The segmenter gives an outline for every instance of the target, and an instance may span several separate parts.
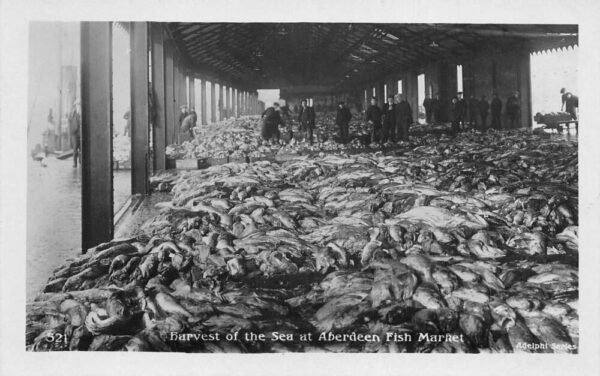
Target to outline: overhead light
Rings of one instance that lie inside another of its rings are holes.
[[[349,78],[351,76],[349,75],[345,75],[346,78]]]
[[[429,45],[431,47],[435,47],[433,48],[438,47],[439,47],[439,43],[438,45],[435,41],[432,41]]]
[[[354,72],[358,72],[359,70],[355,68],[356,69],[353,69]]]

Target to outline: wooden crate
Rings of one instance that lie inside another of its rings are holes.
[[[175,161],[175,163],[176,169],[185,170],[199,169],[200,167],[200,160],[196,159],[179,159]]]

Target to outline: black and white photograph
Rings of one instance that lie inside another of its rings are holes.
[[[267,18],[194,17],[192,13],[160,20],[161,7],[154,7],[155,17],[124,16],[114,9],[111,17],[33,17],[24,23],[22,112],[11,125],[24,134],[19,156],[25,183],[21,188],[24,238],[12,239],[22,252],[23,300],[15,300],[22,317],[14,324],[23,335],[10,346],[26,354],[44,353],[57,359],[68,353],[120,353],[121,362],[128,362],[127,352],[187,354],[197,362],[210,354],[367,354],[406,359],[419,355],[420,363],[467,354],[540,362],[539,355],[568,362],[597,347],[597,333],[583,330],[579,323],[599,315],[580,308],[580,253],[598,253],[597,241],[580,245],[580,224],[592,239],[599,223],[583,223],[584,211],[595,211],[583,192],[598,192],[598,177],[583,189],[580,185],[580,163],[597,166],[598,158],[590,133],[599,104],[597,90],[584,90],[591,76],[582,75],[584,30],[574,17],[493,22],[454,20],[383,16],[388,3],[377,5],[382,16],[295,19],[276,11]],[[585,298],[598,309],[597,279]],[[596,273],[597,255],[585,271]]]

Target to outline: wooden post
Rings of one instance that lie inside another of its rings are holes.
[[[218,100],[219,108],[219,114],[220,120],[222,120],[226,118],[225,112],[224,109],[224,102],[225,104],[224,98],[224,94],[225,90],[224,89],[224,85],[221,83],[219,86],[219,102]]]
[[[164,170],[166,167],[166,124],[165,101],[165,60],[163,34],[162,25],[158,23],[151,23],[152,35],[152,93],[155,116],[152,123],[153,129],[154,170]]]
[[[206,87],[207,87],[205,78],[202,78],[201,83],[201,111],[202,109],[201,116],[201,124],[204,125],[208,124],[207,121],[207,98]]]
[[[131,98],[131,154],[132,158],[131,189],[132,194],[149,194],[148,152],[149,146],[149,120],[148,115],[149,111],[148,100],[149,57],[148,52],[148,24],[145,22],[132,22],[130,28],[130,43],[131,49],[130,58],[131,62],[130,66],[131,72],[130,76]]]
[[[81,22],[81,89],[82,107],[81,111],[82,151],[82,248],[83,254],[89,248],[103,242],[111,240],[113,236],[113,189],[112,166],[112,27],[110,22]]]
[[[211,82],[211,93],[210,98],[211,104],[210,102],[211,110],[211,123],[215,123],[216,121],[216,100],[215,85],[215,81]]]
[[[167,122],[166,123],[166,143],[169,144],[173,142],[174,136],[175,120],[176,112],[174,112],[174,72],[173,49],[172,43],[170,43],[165,46],[165,109]]]
[[[232,116],[231,103],[231,86],[228,85],[226,89],[226,110],[227,116],[228,118]]]

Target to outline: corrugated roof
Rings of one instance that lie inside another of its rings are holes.
[[[199,69],[208,68],[215,74],[248,87],[256,88],[285,87],[301,85],[321,85],[336,88],[346,88],[360,85],[393,72],[420,67],[430,62],[442,60],[460,63],[471,57],[484,46],[512,49],[519,46],[532,52],[575,45],[578,41],[578,25],[466,24],[378,24],[356,23],[168,23],[167,28],[178,48],[190,65]]]

